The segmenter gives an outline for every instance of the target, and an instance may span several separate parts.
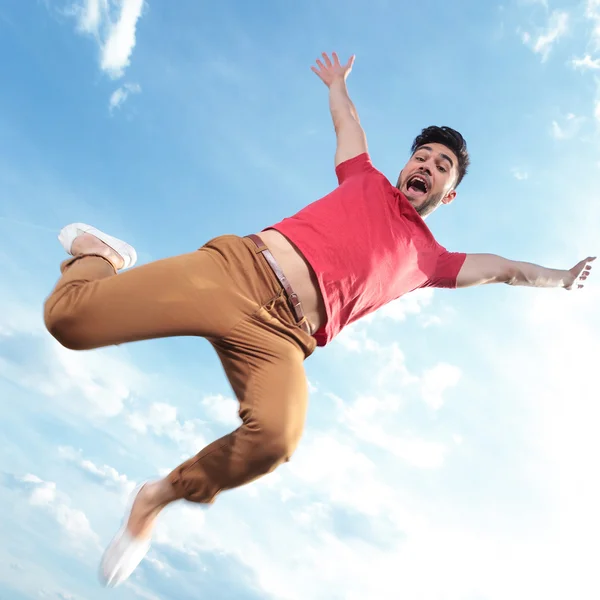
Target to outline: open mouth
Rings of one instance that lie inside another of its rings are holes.
[[[430,185],[428,181],[424,175],[415,174],[408,179],[406,185],[407,191],[414,195],[422,195],[426,194],[429,190]]]

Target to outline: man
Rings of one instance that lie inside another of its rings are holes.
[[[72,257],[61,265],[62,276],[45,305],[45,321],[49,331],[65,347],[80,350],[168,336],[202,336],[216,349],[239,403],[242,425],[175,469],[167,478],[145,484],[138,492],[121,529],[103,556],[101,575],[107,585],[116,585],[126,580],[147,553],[153,522],[163,508],[179,499],[208,504],[222,491],[240,486],[268,473],[290,458],[299,442],[304,425],[308,394],[303,362],[318,346],[325,346],[348,324],[412,290],[426,286],[453,288],[490,283],[580,289],[590,273],[592,258],[585,259],[569,270],[554,270],[493,255],[449,252],[437,243],[422,219],[439,207],[451,203],[470,162],[462,135],[450,128],[427,127],[414,142],[411,156],[394,187],[370,162],[365,134],[345,86],[355,58],[343,66],[335,54],[323,56],[312,69],[329,88],[330,107],[337,138],[335,163],[339,186],[331,193],[257,235],[242,237],[228,235],[213,239],[196,252],[147,264],[116,276],[116,272],[134,265],[137,256],[131,246],[82,223],[65,227],[58,238]]]

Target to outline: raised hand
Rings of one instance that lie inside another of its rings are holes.
[[[333,60],[332,61],[326,53],[322,53],[323,61],[319,60],[316,61],[318,68],[312,65],[311,69],[329,88],[333,82],[340,79],[345,80],[351,71],[356,56],[352,55],[346,64],[342,66],[337,55],[334,51],[331,56]]]
[[[596,257],[588,257],[580,262],[571,269],[569,271],[569,276],[565,284],[565,288],[568,290],[582,289],[591,272],[592,266],[591,262],[595,261]]]

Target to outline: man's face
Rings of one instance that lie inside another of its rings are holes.
[[[432,143],[418,148],[403,169],[398,180],[397,187],[407,198],[423,218],[432,212],[441,204],[449,204],[456,195],[454,188],[458,174],[458,159],[452,151],[442,144]]]

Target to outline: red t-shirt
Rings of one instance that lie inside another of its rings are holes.
[[[304,256],[316,274],[327,311],[327,321],[314,336],[319,346],[325,346],[347,325],[415,289],[427,286],[453,288],[467,254],[449,252],[437,243],[424,221],[407,199],[382,173],[375,169],[368,154],[364,153],[340,164],[336,169],[339,185],[333,192],[309,205],[296,214],[268,228],[277,230],[292,242]]]

